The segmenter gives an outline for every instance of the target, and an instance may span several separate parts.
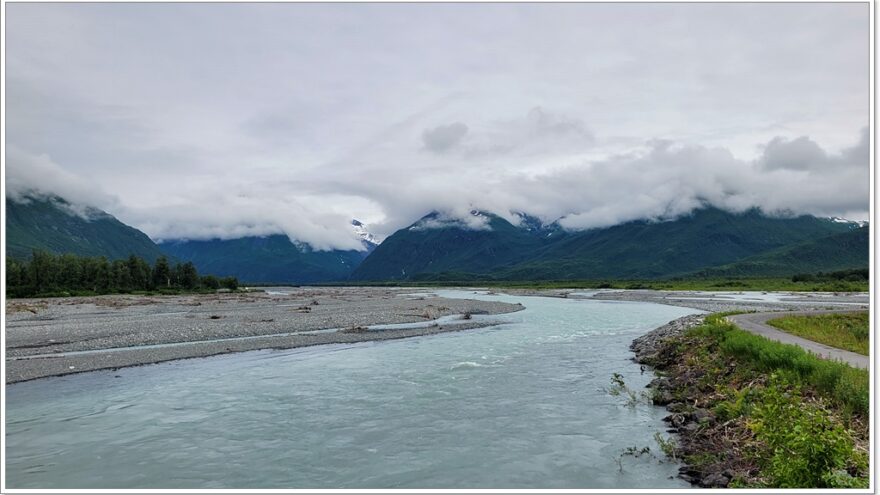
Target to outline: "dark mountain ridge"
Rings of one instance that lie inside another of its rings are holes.
[[[6,197],[6,253],[10,258],[29,259],[34,249],[59,254],[71,253],[82,256],[106,256],[109,260],[122,259],[134,254],[152,263],[163,254],[157,245],[144,233],[121,222],[110,214],[95,208],[75,206],[60,197],[31,195],[16,201]]]
[[[166,241],[157,246],[147,235],[100,210],[75,206],[57,196],[35,196],[16,201],[6,199],[7,220],[6,224],[7,256],[26,260],[34,250],[122,259],[134,254],[152,262],[164,253],[178,261],[192,261],[200,272],[240,278],[243,282],[297,284],[355,281],[650,279],[679,276],[760,277],[868,267],[869,227],[834,219],[805,216],[770,216],[754,208],[737,214],[708,206],[671,220],[639,220],[602,228],[574,232],[519,211],[514,223],[486,211],[472,211],[469,218],[459,219],[433,211],[411,225],[394,233],[379,245],[364,225],[352,220],[352,230],[362,240],[363,250],[318,251],[281,235],[232,239]]]
[[[740,260],[733,263],[707,269],[693,275],[704,277],[786,277],[798,274],[812,274],[818,272],[831,272],[863,267],[867,269],[869,258],[869,226],[862,226],[846,232],[782,247]]]
[[[474,229],[455,222],[431,223],[438,215],[433,213],[386,239],[352,274],[352,280],[413,280],[450,279],[452,274],[474,279],[524,280],[622,278],[659,278],[690,273],[702,269],[731,263],[776,249],[851,231],[855,225],[809,216],[770,216],[757,209],[734,213],[708,206],[674,219],[661,221],[639,220],[608,227],[579,231],[565,231],[556,224],[536,225],[535,220],[521,222],[518,227],[498,216],[483,212],[473,212],[486,218],[486,228]]]
[[[285,235],[254,236],[235,239],[187,240],[167,241],[159,244],[165,252],[181,260],[193,262],[198,270],[223,276],[234,276],[243,282],[265,284],[306,284],[347,280],[352,272],[376,246],[372,237],[360,222],[353,220],[352,226],[361,239],[364,250],[340,250],[318,251],[302,243],[294,243]]]
[[[472,215],[476,227],[454,219],[449,219],[437,212],[429,213],[407,228],[399,230],[382,242],[360,265],[352,275],[352,280],[406,280],[417,274],[426,273],[458,272],[485,273],[497,266],[516,263],[526,259],[549,242],[544,229],[534,228],[533,223],[517,227],[501,217],[490,213],[474,211]]]

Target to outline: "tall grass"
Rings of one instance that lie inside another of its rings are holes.
[[[865,355],[869,355],[869,323],[868,312],[860,312],[845,314],[832,314],[805,316],[786,316],[768,321],[769,324],[786,332],[825,344]]]
[[[853,368],[845,363],[821,358],[796,346],[777,342],[744,331],[718,317],[708,318],[706,324],[696,328],[694,332],[700,332],[717,340],[719,348],[723,353],[735,357],[741,363],[750,365],[761,371],[768,372],[779,371],[831,400],[848,414],[866,415],[869,410],[869,376],[867,370]]]

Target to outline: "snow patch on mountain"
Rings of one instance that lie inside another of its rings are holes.
[[[368,229],[363,223],[355,219],[350,222],[355,233],[361,240],[364,245],[369,249],[371,249],[379,244],[381,240],[368,230]]]
[[[868,225],[868,221],[856,221],[843,218],[839,217],[828,217],[832,222],[839,223],[850,224],[856,227],[860,228]]]

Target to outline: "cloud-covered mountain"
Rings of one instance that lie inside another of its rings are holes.
[[[420,274],[450,272],[486,273],[497,267],[521,261],[546,244],[547,237],[526,227],[517,227],[497,215],[474,211],[463,219],[435,212],[425,216],[412,225],[392,235],[376,248],[352,274],[353,280],[408,280]]]
[[[7,255],[26,259],[33,249],[119,259],[134,253],[151,261],[163,253],[182,261],[193,261],[202,272],[235,276],[245,282],[299,284],[343,281],[420,280],[656,278],[693,274],[716,276],[785,276],[797,273],[865,267],[868,259],[868,226],[835,218],[818,218],[811,216],[768,216],[755,209],[733,214],[707,205],[688,215],[658,220],[639,220],[608,227],[576,231],[564,229],[558,222],[547,223],[523,212],[513,214],[513,223],[490,212],[472,210],[464,216],[435,211],[388,237],[380,246],[366,225],[354,219],[348,227],[360,240],[360,249],[318,250],[280,234],[223,239],[165,241],[158,246],[144,234],[97,208],[78,206],[56,196],[29,196],[7,200]]]
[[[104,211],[91,207],[82,207],[55,196],[42,196],[30,195],[6,200],[6,223],[5,228],[7,256],[20,259],[29,259],[33,250],[43,250],[58,254],[70,253],[85,256],[105,256],[110,259],[123,259],[133,254],[152,262],[163,254],[158,246],[142,232],[121,222]]]
[[[733,214],[710,206],[697,209],[691,214],[663,221],[637,220],[612,226],[579,231],[566,231],[553,224],[548,226],[530,221],[520,221],[517,227],[499,216],[478,212],[470,214],[475,220],[469,224],[434,213],[390,236],[353,272],[354,280],[436,280],[505,279],[509,280],[659,278],[687,274],[710,267],[732,263],[775,250],[788,249],[774,259],[784,255],[792,258],[769,271],[753,270],[751,276],[786,274],[785,270],[812,271],[827,270],[829,265],[809,253],[803,244],[820,245],[832,235],[845,234],[857,229],[858,225],[808,216],[769,216],[756,209]],[[846,250],[837,254],[835,267],[860,268],[867,265],[867,245],[863,246],[859,237],[852,242],[834,242],[837,247],[846,246]],[[791,260],[802,255],[803,259],[798,265]]]
[[[267,284],[275,283],[290,284],[304,284],[347,280],[352,272],[376,246],[375,238],[361,221],[352,220],[350,226],[361,239],[363,250],[315,250],[306,244],[292,241],[286,235],[250,236],[235,239],[185,240],[166,241],[159,245],[164,251],[180,260],[193,262],[198,270],[223,276],[236,276],[241,282]]]
[[[867,220],[869,200],[869,141],[867,132],[869,96],[870,10],[866,4],[521,4],[500,7],[490,4],[231,4],[208,11],[186,4],[146,4],[129,8],[110,4],[14,3],[6,10],[6,178],[10,193],[35,189],[99,207],[156,239],[204,240],[281,235],[309,244],[314,250],[360,250],[360,240],[349,227],[351,217],[365,221],[381,239],[436,210],[466,218],[470,209],[491,212],[513,223],[521,210],[574,231],[644,219],[671,218],[707,203],[734,213],[752,208]],[[229,37],[231,25],[246,36]]]

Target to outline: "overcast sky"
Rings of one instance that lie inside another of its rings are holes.
[[[103,208],[156,239],[229,237],[283,233],[321,249],[359,246],[347,222],[356,217],[384,236],[436,209],[460,215],[475,207],[507,216],[521,210],[576,229],[687,212],[704,200],[728,209],[762,208],[867,219],[869,202],[869,4],[6,4],[6,164],[8,195],[33,187]]]

